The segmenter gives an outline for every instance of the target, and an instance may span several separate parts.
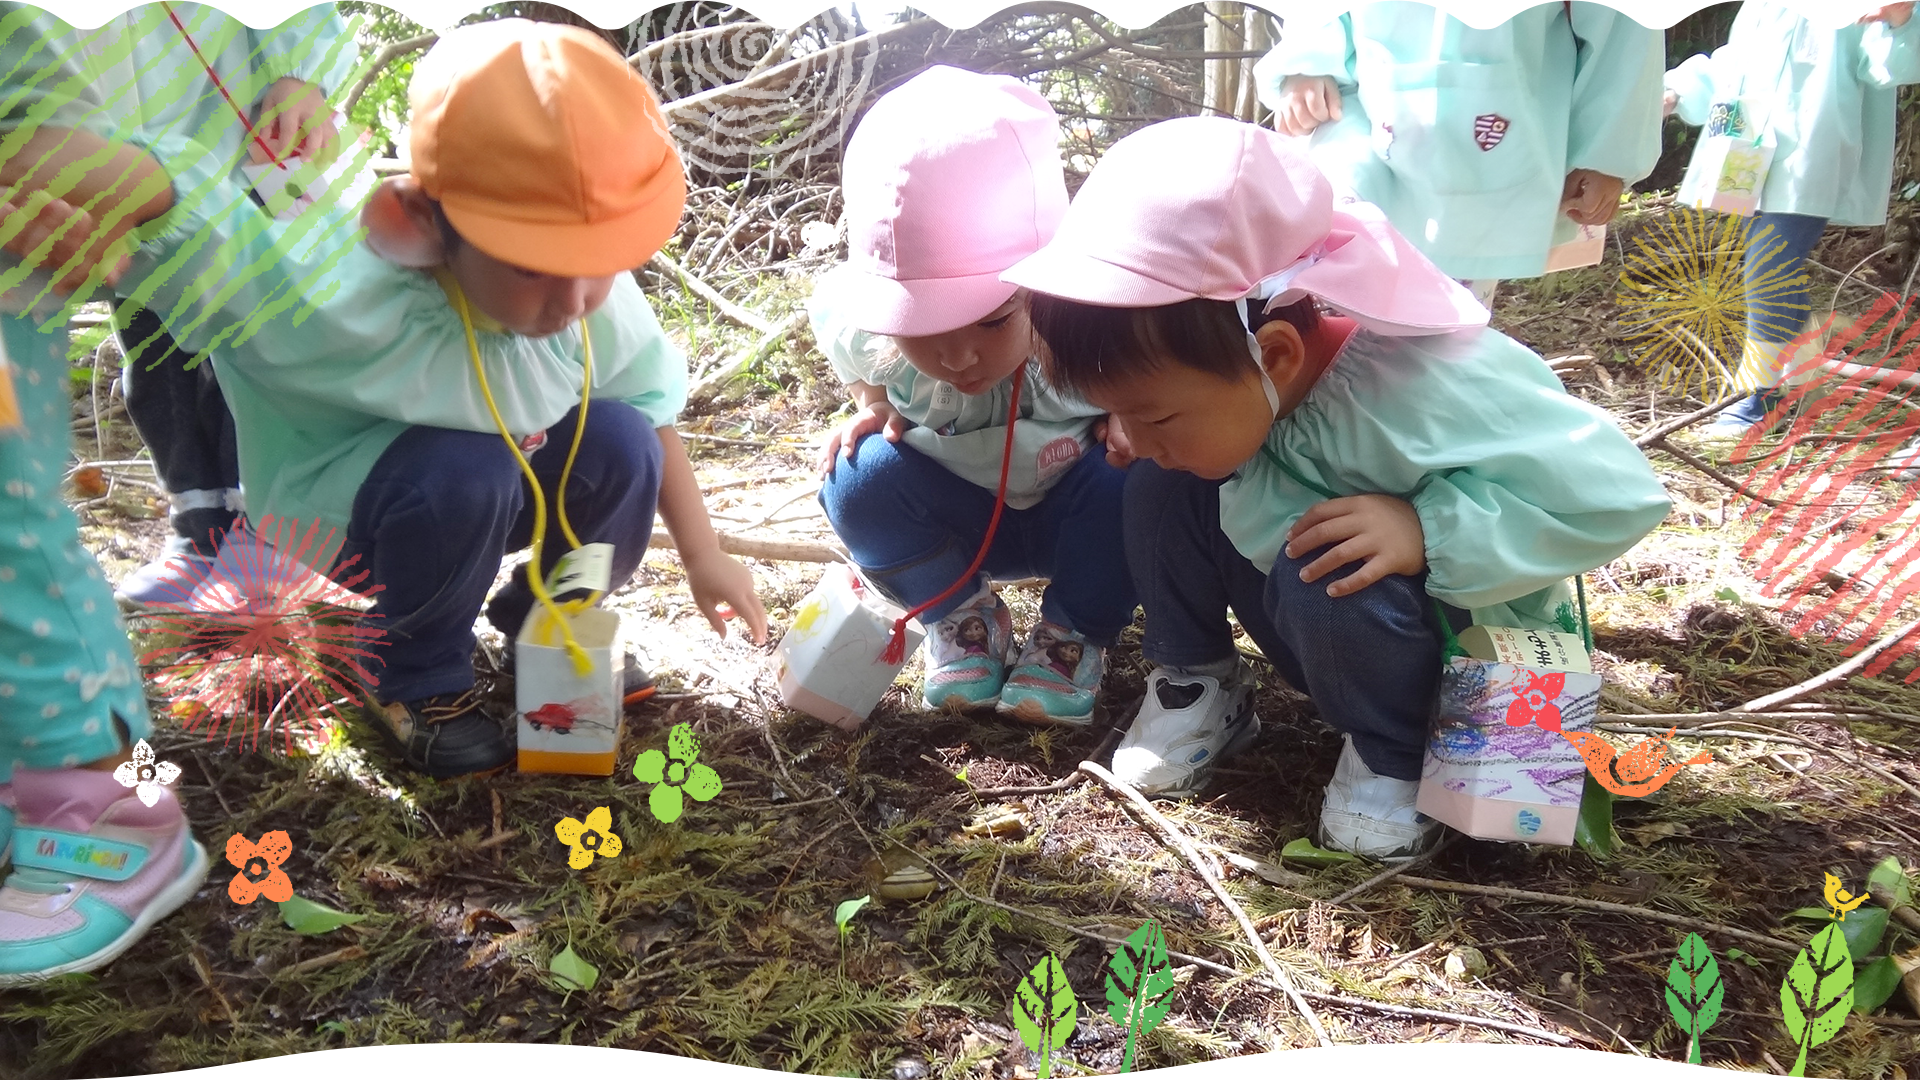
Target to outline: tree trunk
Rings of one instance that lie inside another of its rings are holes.
[[[1204,60],[1203,115],[1237,116],[1238,96],[1242,61],[1237,58],[1219,58]],[[1244,49],[1242,27],[1244,9],[1241,4],[1210,0],[1205,6],[1204,50],[1208,52],[1232,52]]]
[[[1246,51],[1264,53],[1270,50],[1276,42],[1273,17],[1260,9],[1249,8],[1245,11],[1243,27]],[[1254,66],[1259,60],[1250,57],[1238,61],[1240,82],[1238,107],[1236,113],[1239,119],[1249,122],[1258,122],[1262,109],[1258,96],[1258,84],[1254,74]]]

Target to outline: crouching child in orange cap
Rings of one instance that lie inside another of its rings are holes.
[[[533,542],[538,502],[583,545],[612,545],[606,592],[627,582],[647,549],[657,508],[675,539],[695,602],[719,633],[736,613],[764,641],[766,619],[747,568],[720,552],[674,421],[686,398],[686,359],[666,338],[629,270],[646,262],[677,227],[685,197],[683,173],[652,92],[612,48],[581,28],[504,19],[461,28],[443,37],[414,71],[409,175],[385,183],[363,206],[333,204],[276,220],[247,200],[210,156],[162,141],[151,147],[174,179],[174,209],[135,257],[120,290],[157,311],[189,351],[217,348],[213,363],[236,419],[242,477],[253,513],[344,537],[337,560],[371,572],[373,644],[371,722],[411,767],[441,778],[498,769],[514,759],[511,717],[492,716],[473,691],[474,622],[480,611],[511,641],[539,599],[524,566],[488,601],[504,555]],[[541,549],[542,581],[568,548],[554,535]]]

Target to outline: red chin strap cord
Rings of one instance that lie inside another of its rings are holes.
[[[218,91],[236,114],[251,140],[265,153],[271,162],[283,170],[288,170],[288,166],[269,147],[253,126],[245,110],[240,107],[195,42],[170,2],[162,2],[169,18],[202,66]]]
[[[1014,376],[1008,415],[1007,434],[1003,450],[1003,460],[994,509],[981,546],[972,563],[962,576],[940,594],[914,608],[895,621],[887,644],[881,656],[881,662],[890,666],[901,664],[905,658],[906,624],[942,602],[973,581],[990,549],[1005,507],[1015,429],[1026,368],[1024,364]]]

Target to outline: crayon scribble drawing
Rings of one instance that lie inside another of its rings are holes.
[[[1791,415],[1786,431],[1775,439],[1765,434],[1772,421],[1763,421],[1729,453],[1729,464],[1751,467],[1746,514],[1756,527],[1739,554],[1753,561],[1762,596],[1779,600],[1778,614],[1793,634],[1848,642],[1844,651],[1851,656],[1886,635],[1858,676],[1877,676],[1914,649],[1915,637],[1888,626],[1920,585],[1920,484],[1881,482],[1907,461],[1899,452],[1920,436],[1920,414],[1905,404],[1920,382],[1920,324],[1913,300],[1884,295],[1848,326],[1823,325],[1820,334],[1830,339],[1823,349],[1804,348],[1789,372],[1790,386],[1773,416]],[[1920,677],[1918,668],[1904,679],[1910,684]]]
[[[350,590],[370,576],[367,570],[352,573],[357,556],[340,566],[340,585],[308,566],[330,563],[338,552],[331,532],[315,547],[317,527],[310,525],[302,536],[297,524],[262,519],[261,538],[273,546],[242,541],[236,527],[211,575],[189,595],[168,600],[152,620],[169,643],[142,654],[141,665],[158,671],[152,678],[157,690],[179,702],[174,711],[189,731],[206,726],[210,735],[225,722],[227,742],[244,729],[250,749],[258,744],[261,728],[279,728],[290,753],[296,742],[309,747],[325,744],[329,730],[321,714],[341,699],[357,703],[376,680],[365,664],[382,629],[365,624],[365,614],[349,604]]]
[[[1620,330],[1634,364],[1654,375],[1668,394],[1696,394],[1710,401],[1727,395],[1743,353],[1749,304],[1760,303],[1806,316],[1806,302],[1791,298],[1798,276],[1776,259],[1772,268],[1751,283],[1745,278],[1749,249],[1748,218],[1677,207],[1634,237],[1616,294]],[[1758,242],[1768,249],[1783,242],[1767,236]]]

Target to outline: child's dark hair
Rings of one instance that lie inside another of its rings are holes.
[[[438,200],[433,200],[433,208],[435,220],[443,247],[444,256],[451,257],[460,247],[465,242],[447,217],[442,206]]]
[[[1256,371],[1235,302],[1199,298],[1154,308],[1120,308],[1096,306],[1035,293],[1029,299],[1032,327],[1046,345],[1046,374],[1055,385],[1081,394],[1173,364],[1235,380]],[[1321,319],[1313,299],[1308,298],[1269,313],[1250,312],[1253,330],[1273,320],[1287,321],[1307,336],[1317,330]]]

